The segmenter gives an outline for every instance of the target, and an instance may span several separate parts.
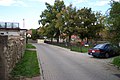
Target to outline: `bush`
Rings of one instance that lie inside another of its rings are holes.
[[[112,63],[115,65],[119,66],[120,68],[120,56],[116,57],[115,57]]]

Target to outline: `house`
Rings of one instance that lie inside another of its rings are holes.
[[[26,34],[27,32],[27,37],[31,38],[32,34],[32,30],[30,29],[31,30],[27,30],[27,31]]]

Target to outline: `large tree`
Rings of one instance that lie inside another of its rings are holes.
[[[54,5],[51,5],[47,3],[45,4],[47,8],[47,9],[44,10],[40,16],[41,18],[42,19],[38,21],[45,27],[45,31],[44,31],[46,34],[46,36],[52,38],[50,39],[57,38],[57,42],[59,42],[60,31],[62,24],[59,22],[62,22],[60,18],[61,18],[61,12],[62,10],[65,6],[63,1],[57,0],[54,2]]]
[[[79,18],[77,24],[78,28],[78,32],[80,35],[81,39],[84,39],[85,37],[88,38],[92,37],[93,39],[96,35],[96,34],[100,28],[100,25],[101,24],[97,23],[97,19],[95,13],[92,13],[94,12],[90,9],[92,8],[85,8],[85,7],[77,11],[78,17]]]
[[[76,8],[71,6],[73,5],[71,4],[68,6],[62,11],[64,20],[63,33],[67,34],[68,38],[69,36],[69,41],[68,39],[69,43],[71,39],[71,34],[72,36],[75,32],[76,28],[76,22],[75,24],[76,19],[75,21],[76,15]]]
[[[55,20],[54,18],[55,22],[55,30],[56,34],[55,32],[55,37],[57,40],[58,43],[59,41],[59,40],[62,28],[64,24],[63,19],[62,11],[65,7],[64,1],[56,0],[53,7],[55,16]]]
[[[40,23],[44,26],[43,31],[45,35],[46,33],[46,36],[52,38],[50,39],[55,38],[56,38],[59,43],[59,38],[60,34],[64,34],[69,37],[69,43],[71,39],[71,35],[75,34],[79,35],[81,39],[83,39],[87,37],[88,38],[95,38],[103,26],[102,22],[103,16],[102,18],[100,14],[95,14],[92,10],[91,8],[85,8],[85,7],[79,10],[76,10],[76,7],[73,7],[71,3],[69,6],[65,6],[63,1],[57,0],[54,3],[54,5],[51,5],[47,3],[46,4],[47,9],[45,9],[42,13],[40,17],[41,17]]]
[[[109,28],[111,36],[110,41],[113,43],[118,45],[119,42],[120,44],[120,2],[114,2],[114,0],[111,4],[111,8],[109,17],[109,21],[110,23]]]
[[[54,22],[53,24],[54,20],[53,7],[54,6],[49,5],[51,4],[45,3],[45,4],[47,8],[47,9],[44,10],[40,16],[41,18],[41,20],[39,20],[39,24],[43,24],[42,25],[44,28],[41,29],[45,31],[42,31],[45,33],[43,34],[49,38],[51,38],[51,42],[54,36],[55,31],[54,30],[55,26],[54,28]]]

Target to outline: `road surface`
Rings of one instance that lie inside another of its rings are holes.
[[[66,49],[59,47],[42,43],[40,44],[33,44],[36,46],[39,60],[40,60],[42,69],[42,74],[43,80],[120,80],[120,71],[113,68],[113,66],[108,65],[107,62],[110,59],[97,59],[90,56],[85,53],[83,54],[84,53],[73,52],[68,49]]]

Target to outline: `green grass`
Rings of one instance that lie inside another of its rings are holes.
[[[51,44],[54,45],[62,47],[70,49],[72,51],[84,53],[88,52],[88,49],[91,47],[84,47],[86,46],[80,47],[81,46],[71,45],[67,46],[66,44],[61,44],[57,43],[59,44]]]
[[[39,64],[38,61],[36,51],[34,51],[26,50],[24,55],[20,62],[18,62],[13,70],[12,69],[11,75],[14,76],[19,76],[32,77],[40,75],[39,65],[37,64]]]
[[[81,52],[84,53],[88,52],[89,47],[82,47],[72,46],[71,49],[71,51]]]
[[[120,67],[120,56],[118,56],[114,58],[112,63],[115,65],[116,65]]]
[[[33,49],[37,48],[31,44],[26,44],[26,48],[31,49],[31,48]]]

